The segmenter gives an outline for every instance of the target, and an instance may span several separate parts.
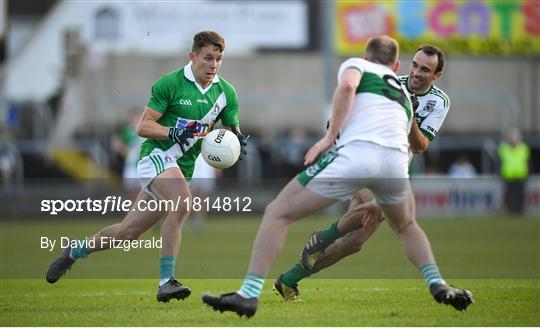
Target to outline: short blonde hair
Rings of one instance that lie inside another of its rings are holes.
[[[379,63],[383,65],[390,65],[394,64],[397,60],[399,53],[399,46],[398,42],[388,36],[384,35],[370,38],[366,47],[366,58],[371,61]]]

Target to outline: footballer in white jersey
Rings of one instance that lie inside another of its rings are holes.
[[[434,85],[433,84],[425,94],[416,94],[419,104],[418,108],[414,114],[414,116],[422,133],[431,141],[435,138],[447,115],[450,107],[450,98],[441,89]],[[399,76],[398,79],[407,89],[410,94],[414,93],[407,88],[409,76]]]
[[[415,220],[415,207],[407,176],[409,136],[409,129],[418,137],[425,139],[414,122],[411,129],[412,103],[404,87],[393,73],[399,70],[399,44],[388,36],[379,36],[370,39],[367,44],[363,59],[351,59],[342,65],[332,104],[332,115],[327,133],[306,153],[304,164],[312,164],[318,158],[317,162],[293,179],[266,208],[255,240],[247,273],[238,291],[215,296],[203,295],[203,302],[220,312],[229,311],[250,317],[255,314],[268,271],[282,249],[289,225],[334,203],[336,199],[366,187],[372,191],[391,227],[401,242],[407,258],[419,270],[436,302],[452,305],[457,310],[464,311],[473,301],[471,291],[450,287],[442,277],[432,253],[430,244],[425,234]],[[325,230],[313,232],[301,254],[301,260],[289,271],[279,276],[274,284],[274,291],[285,300],[297,300],[299,295],[297,284],[299,280],[320,270],[316,265],[319,258],[328,258],[326,250],[349,233],[365,229],[362,218],[356,215],[351,225],[340,220],[333,223]],[[337,148],[325,153],[335,142],[341,129],[342,135]],[[416,75],[414,83],[418,85],[428,80]],[[388,70],[378,67],[376,63],[387,66]],[[430,141],[424,140],[423,150]],[[322,183],[316,186],[315,181],[322,179]]]
[[[347,256],[360,251],[363,245],[378,228],[384,218],[380,209],[369,201],[372,197],[368,190],[361,190],[351,203],[348,212],[341,218],[325,230],[316,231],[311,235],[307,244],[302,251],[301,261],[279,276],[274,285],[274,291],[286,301],[298,300],[299,296],[298,284],[302,280],[325,268],[330,266]],[[448,112],[450,105],[449,97],[432,83],[441,76],[444,65],[444,55],[441,50],[434,46],[428,45],[422,45],[415,53],[408,76],[401,76],[397,78],[408,92],[415,95],[417,104],[414,108],[415,123],[412,124],[408,139],[410,146],[408,159],[412,159],[413,153],[421,153],[426,150],[430,143],[437,134]],[[434,279],[439,279],[440,275],[436,266],[432,265],[421,268],[421,272],[427,280],[431,291],[436,301],[448,304],[461,311],[467,308],[472,302],[472,293],[466,290],[454,289],[442,283],[434,283]],[[328,235],[335,234],[339,232],[347,231],[348,233],[335,240],[332,244],[322,251],[318,250],[316,245],[320,245]],[[355,159],[363,161],[367,158],[374,157],[370,150],[364,147],[361,153],[356,154]],[[382,168],[395,158],[386,157],[382,159],[374,158]],[[370,120],[379,113],[370,113],[370,117],[362,119]],[[364,125],[366,129],[379,133],[376,129],[370,129],[370,126]],[[346,143],[346,139],[337,141],[337,145]],[[403,179],[391,179],[397,182]]]
[[[338,84],[346,70],[355,69],[361,73],[361,79],[356,89],[350,110],[343,124],[335,149],[324,154],[319,160],[297,176],[299,182],[314,193],[326,198],[346,200],[363,188],[367,187],[371,189],[379,203],[393,204],[401,202],[407,196],[408,185],[403,179],[408,178],[409,148],[408,136],[411,126],[413,114],[410,96],[404,85],[400,83],[395,73],[390,67],[365,60],[361,58],[352,58],[345,61],[341,66],[338,73]],[[390,183],[389,178],[397,179]]]
[[[338,81],[346,69],[354,68],[359,70],[362,74],[362,79],[356,91],[351,110],[342,128],[340,137],[337,141],[337,147],[345,145],[352,141],[359,140],[370,142],[385,147],[398,149],[404,152],[408,152],[409,146],[408,137],[412,115],[412,106],[409,99],[410,96],[404,85],[400,83],[396,75],[389,67],[371,62],[361,58],[350,58],[341,65],[338,74]]]
[[[450,98],[439,88],[432,84],[428,90],[422,94],[415,94],[418,102],[418,107],[414,113],[414,117],[422,134],[431,142],[435,138],[447,115],[450,107]],[[398,79],[407,89],[409,93],[413,94],[408,85],[409,76],[399,76]],[[409,163],[412,161],[413,155],[412,149],[409,149]]]

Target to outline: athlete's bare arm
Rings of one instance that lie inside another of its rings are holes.
[[[308,165],[314,162],[320,154],[329,149],[333,145],[334,141],[338,135],[341,128],[351,109],[356,89],[360,82],[362,75],[360,71],[354,68],[349,68],[344,71],[340,78],[339,83],[334,94],[331,119],[329,125],[326,135],[310,148],[305,157],[304,165]]]
[[[158,140],[164,140],[168,139],[168,131],[169,127],[162,126],[156,121],[163,115],[161,113],[147,106],[146,106],[140,121],[137,128],[137,132],[139,136],[146,138]]]
[[[421,131],[415,119],[413,119],[411,130],[408,137],[410,145],[411,150],[414,154],[418,154],[422,153],[427,149],[431,142]]]

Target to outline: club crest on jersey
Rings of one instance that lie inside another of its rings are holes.
[[[218,115],[220,113],[221,109],[220,105],[217,103],[216,103],[211,110],[212,113],[216,115]]]
[[[201,121],[182,118],[178,118],[176,125],[177,128],[184,128],[189,124],[194,124],[195,126],[196,134],[201,134],[199,135],[203,136],[206,134],[211,131],[213,124],[207,124],[203,123],[199,122]]]
[[[423,109],[425,111],[433,111],[435,109],[436,101],[437,100],[427,100],[426,104]]]

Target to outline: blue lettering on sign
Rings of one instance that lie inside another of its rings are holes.
[[[494,201],[492,193],[487,191],[478,191],[456,190],[450,190],[450,204],[456,208],[462,209],[479,208],[490,208],[494,205]]]

